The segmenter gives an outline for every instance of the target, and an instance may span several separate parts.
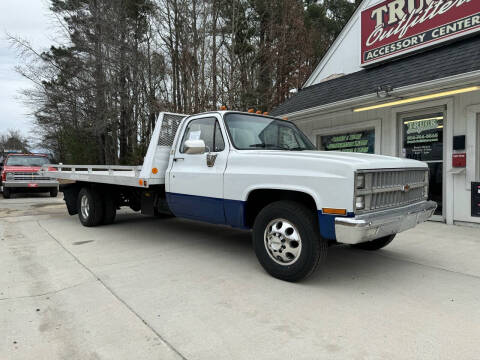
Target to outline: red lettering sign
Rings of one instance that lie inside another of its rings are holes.
[[[386,0],[362,12],[362,59],[360,63],[364,66],[386,60],[393,57],[421,49],[442,42],[480,31],[480,0]]]

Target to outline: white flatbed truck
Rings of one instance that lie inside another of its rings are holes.
[[[272,276],[289,281],[299,281],[312,273],[320,262],[324,260],[330,245],[342,243],[366,250],[377,250],[389,244],[397,233],[410,229],[431,217],[436,208],[436,203],[427,200],[429,180],[427,165],[417,161],[376,155],[317,151],[305,135],[292,123],[272,117],[235,111],[215,111],[190,116],[168,113],[160,113],[142,166],[60,165],[47,165],[42,169],[45,175],[59,180],[69,214],[78,214],[82,225],[93,226],[113,223],[117,209],[125,205],[146,215],[174,216],[244,229],[251,229],[255,252],[261,264]]]

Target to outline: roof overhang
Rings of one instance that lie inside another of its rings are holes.
[[[470,84],[475,84],[480,85],[480,70],[425,82],[419,83],[397,88],[392,91],[390,99],[379,99],[377,93],[373,93],[357,97],[305,109],[300,111],[288,113],[278,114],[277,117],[288,116],[291,121],[302,120],[319,114],[320,113],[325,114],[342,111],[351,111],[353,114],[353,109],[359,105],[373,105],[382,103],[389,100],[405,98],[407,96],[415,96],[432,92],[432,89],[436,90],[451,89],[456,86],[461,85],[463,88]]]

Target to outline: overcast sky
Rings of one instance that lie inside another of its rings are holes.
[[[48,10],[49,0],[0,0],[0,133],[4,133],[9,129],[18,129],[26,136],[35,136],[31,133],[32,123],[31,109],[25,106],[20,99],[19,91],[29,87],[30,83],[15,72],[14,67],[20,63],[15,49],[11,47],[6,38],[6,32],[29,41],[36,50],[46,50],[53,42],[53,22]]]

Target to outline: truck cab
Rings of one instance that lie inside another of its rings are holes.
[[[389,244],[397,233],[410,229],[431,217],[436,207],[435,203],[428,200],[428,169],[426,164],[417,161],[377,155],[318,151],[305,135],[291,122],[259,114],[231,111],[215,111],[189,116],[164,113],[160,115],[142,167],[82,166],[71,165],[57,166],[56,178],[69,180],[72,184],[62,187],[70,214],[78,214],[83,225],[92,226],[113,222],[117,208],[125,205],[149,215],[169,215],[252,231],[254,248],[261,265],[274,277],[289,281],[297,281],[311,274],[326,257],[328,246],[345,244],[366,250],[378,250]]]

